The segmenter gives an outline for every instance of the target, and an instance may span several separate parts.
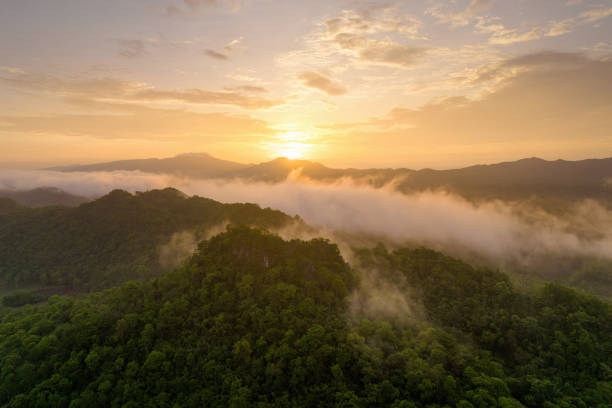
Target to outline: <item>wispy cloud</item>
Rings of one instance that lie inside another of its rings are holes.
[[[507,28],[497,20],[493,21],[479,17],[474,29],[478,33],[490,34],[488,41],[489,44],[502,45],[531,41],[541,38],[545,31],[545,29],[541,27],[534,27],[526,30],[512,29]]]
[[[427,47],[420,46],[398,42],[389,38],[380,39],[371,37],[379,33],[391,32],[402,35],[405,39],[411,40],[424,39],[417,36],[420,23],[416,18],[407,16],[403,17],[396,17],[390,14],[394,9],[390,9],[383,9],[382,16],[375,13],[358,13],[354,11],[344,11],[342,15],[324,22],[325,29],[320,35],[322,40],[332,43],[344,53],[364,62],[378,64],[392,65],[402,67],[414,66],[427,51]]]
[[[492,7],[494,0],[472,0],[465,12],[468,15],[474,15],[479,14],[486,11]]]
[[[119,46],[119,50],[118,52],[120,56],[131,58],[144,56],[148,54],[146,42],[142,40],[136,39],[119,39],[115,41]]]
[[[507,27],[500,17],[484,15],[493,5],[493,0],[472,0],[468,7],[460,12],[449,11],[447,4],[437,4],[427,9],[424,14],[434,17],[439,24],[448,24],[455,27],[461,27],[474,23],[475,32],[482,34],[491,34],[487,43],[495,45],[506,45],[537,40],[546,37],[553,37],[562,35],[572,32],[579,26],[600,21],[612,15],[612,8],[599,6],[585,10],[573,17],[525,27]],[[565,5],[572,6],[577,6],[581,4],[582,0],[569,0]]]
[[[612,7],[607,8],[603,7],[599,7],[591,9],[582,12],[577,16],[551,23],[549,28],[545,35],[549,37],[554,37],[566,34],[572,32],[579,26],[600,21],[612,15]]]
[[[113,78],[65,79],[48,75],[41,75],[29,73],[16,73],[9,76],[0,76],[0,82],[17,88],[32,90],[65,97],[72,97],[85,98],[94,100],[99,99],[128,102],[175,102],[210,105],[232,105],[247,109],[265,109],[279,104],[282,102],[243,94],[236,91],[212,91],[199,89],[161,90],[142,82],[120,80]]]
[[[25,72],[23,69],[16,67],[4,66],[0,66],[0,71],[3,71],[12,74],[26,74],[26,70]]]
[[[244,37],[240,37],[235,39],[229,42],[224,48],[227,52],[232,52],[238,49],[242,49],[245,48],[243,44]]]
[[[204,54],[209,57],[214,59],[226,61],[227,60],[229,60],[229,57],[226,55],[222,53],[215,51],[211,49],[206,49],[205,51],[204,49]]]
[[[424,37],[419,36],[419,29],[422,23],[415,17],[398,14],[398,10],[394,7],[384,7],[380,9],[375,9],[358,12],[354,10],[345,10],[337,17],[325,20],[323,24],[326,28],[329,35],[333,35],[344,32],[365,34],[388,33],[398,33],[412,39],[421,39]]]
[[[231,41],[223,47],[224,53],[211,49],[204,50],[204,54],[214,59],[226,61],[230,59],[230,54],[234,54],[238,52],[242,51],[247,48],[242,44],[245,37],[241,37],[238,38]]]
[[[180,140],[197,140],[218,141],[237,140],[246,141],[253,137],[275,133],[266,122],[249,116],[218,113],[198,113],[175,109],[158,109],[129,104],[103,103],[93,103],[87,100],[73,100],[72,103],[82,108],[95,110],[97,113],[71,114],[40,114],[0,116],[0,131],[18,134],[57,135],[79,137],[84,136],[105,139]]]
[[[303,72],[298,76],[303,82],[306,86],[317,89],[326,93],[330,95],[342,95],[347,92],[346,88],[325,76],[315,72]]]
[[[420,62],[430,47],[424,45],[428,40],[419,33],[420,21],[414,17],[402,14],[394,7],[374,7],[364,11],[344,10],[338,16],[320,20],[317,24],[317,28],[303,38],[303,48],[289,52],[278,57],[277,61],[286,66],[297,66],[304,65],[318,69],[337,69],[355,66],[365,67],[390,66],[398,68],[411,68]],[[299,72],[304,68],[298,68]]]
[[[173,4],[166,6],[166,15],[172,16],[190,13],[197,13],[201,11],[201,9],[208,7],[221,7],[223,6],[228,7],[235,12],[240,10],[242,6],[243,0],[181,0]]]
[[[459,27],[468,25],[475,17],[487,11],[492,7],[494,0],[472,0],[466,9],[460,12],[455,12],[447,10],[448,6],[445,4],[437,4],[425,10],[425,14],[434,17],[437,21],[438,24],[449,24],[454,27]]]
[[[231,91],[236,91],[234,90],[254,93],[266,93],[269,91],[265,88],[260,86],[248,85],[240,85],[242,86],[229,87],[225,87],[226,90]]]
[[[573,147],[598,146],[602,149],[609,149],[612,145],[609,138],[609,130],[612,126],[612,61],[603,59],[593,59],[581,54],[547,51],[510,58],[481,71],[476,80],[478,86],[487,85],[490,90],[481,97],[471,98],[460,96],[438,99],[416,109],[400,108],[393,109],[387,116],[359,123],[347,124],[345,128],[336,127],[331,131],[336,135],[342,134],[354,143],[367,144],[371,147],[380,145],[403,146],[413,151],[433,145],[440,151],[447,148],[456,152],[464,152],[485,148],[493,155],[493,149],[512,149],[524,157],[544,145],[557,153],[564,144],[569,151]]]

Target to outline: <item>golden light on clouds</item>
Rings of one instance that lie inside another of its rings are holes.
[[[0,14],[2,61],[0,65],[0,164],[20,162],[43,166],[140,157],[164,157],[182,152],[201,151],[234,161],[259,162],[278,157],[319,160],[329,165],[363,167],[450,167],[533,156],[572,159],[609,156],[612,150],[612,5],[599,1],[561,2],[550,0],[509,5],[499,0],[469,0],[417,2],[387,1],[311,1],[187,2],[183,0],[155,0],[156,7],[133,2],[118,14],[103,1],[33,0],[7,2]],[[58,18],[57,9],[68,9],[76,18],[68,20]],[[47,147],[55,145],[62,155],[53,154]]]

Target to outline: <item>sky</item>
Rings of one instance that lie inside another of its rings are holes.
[[[132,158],[167,157],[190,152],[205,152],[224,159],[248,163],[262,162],[280,156],[318,161],[334,167],[367,167],[450,168],[536,156],[551,160],[561,158],[571,160],[612,156],[612,0],[538,0],[373,1],[344,0],[0,0],[0,167],[31,168]]]

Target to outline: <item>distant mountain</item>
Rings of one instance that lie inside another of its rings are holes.
[[[459,169],[447,170],[439,170],[425,169],[414,172],[412,179],[414,185],[422,187],[450,185],[455,186],[483,185],[523,185],[527,186],[544,185],[556,186],[577,185],[602,186],[607,179],[612,177],[612,158],[602,159],[592,159],[577,161],[567,161],[563,160],[549,161],[537,158],[529,158],[516,161],[485,165],[477,165]]]
[[[343,177],[353,177],[357,178],[374,177],[382,180],[408,176],[409,183],[418,188],[438,187],[448,185],[466,186],[471,185],[584,185],[601,186],[606,180],[612,180],[612,158],[574,161],[559,160],[549,161],[538,158],[528,158],[515,161],[473,166],[458,169],[442,170],[429,169],[415,170],[404,168],[391,168],[381,169],[377,168],[361,169],[350,168],[340,169],[327,167],[323,164],[305,160],[293,160],[281,157],[270,161],[257,164],[243,164],[219,159],[204,153],[178,155],[172,158],[156,159],[125,160],[85,165],[53,167],[49,170],[70,172],[79,171],[97,171],[138,170],[143,172],[177,174],[199,178],[221,177],[226,178],[236,177],[271,182],[283,181],[292,171],[299,170],[303,176],[319,180],[328,180]]]
[[[529,158],[516,161],[485,165],[479,165],[453,170],[434,170],[428,169],[420,170],[408,175],[397,187],[404,192],[443,188],[469,198],[484,199],[523,199],[527,198],[546,199],[576,199],[593,198],[612,203],[612,186],[608,183],[612,178],[612,158],[575,161],[556,160],[548,161],[537,158]]]
[[[226,204],[195,196],[189,198],[177,190],[169,188],[164,190],[155,190],[133,195],[121,190],[116,190],[101,198],[75,207],[52,207],[36,208],[22,207],[8,199],[0,199],[0,286],[17,287],[34,284],[53,285],[66,285],[79,288],[96,288],[107,287],[132,279],[145,278],[158,275],[164,268],[164,264],[170,265],[181,252],[193,250],[194,240],[207,233],[208,229],[224,223],[245,224],[278,229],[294,219],[279,211],[261,208],[254,204]],[[188,230],[191,235],[172,236]],[[162,246],[168,247],[165,252],[161,250]]]
[[[0,189],[0,197],[9,198],[20,204],[31,207],[40,207],[54,205],[75,206],[83,203],[89,201],[89,199],[85,197],[74,195],[54,187],[42,187],[30,190],[14,190]]]
[[[145,159],[125,160],[85,165],[63,166],[51,168],[47,170],[52,170],[68,172],[75,172],[80,171],[87,172],[98,171],[137,170],[150,173],[162,173],[194,178],[203,178],[218,177],[248,167],[248,165],[238,163],[219,159],[205,153],[189,153],[170,158],[159,159],[157,158]]]
[[[284,181],[293,171],[299,171],[301,176],[324,182],[332,182],[344,177],[352,178],[378,187],[392,181],[401,192],[408,193],[433,189],[444,189],[471,199],[545,199],[570,200],[592,198],[612,203],[612,158],[575,161],[558,160],[554,161],[532,158],[486,165],[477,165],[459,169],[443,170],[426,169],[416,170],[404,168],[388,169],[338,169],[326,167],[322,164],[305,160],[294,160],[280,158],[264,163],[248,165],[221,160],[206,154],[191,154],[164,159],[130,160],[81,166],[59,167],[54,170],[67,171],[92,171],[137,170],[145,172],[174,174],[197,178],[216,178],[231,179],[236,178],[274,183]]]
[[[315,179],[320,179],[337,178],[343,176],[344,170],[329,168],[319,163],[303,160],[292,160],[285,158],[278,158],[271,161],[249,166],[233,172],[223,175],[227,178],[236,178],[249,179],[255,181],[276,182],[280,182],[286,179],[294,171],[299,170],[301,175]]]

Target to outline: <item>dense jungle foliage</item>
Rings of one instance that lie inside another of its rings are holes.
[[[535,294],[517,292],[504,274],[476,268],[428,249],[402,249],[391,252],[382,247],[358,251],[356,267],[348,267],[336,246],[323,239],[287,241],[257,228],[234,227],[202,243],[193,257],[181,267],[147,282],[133,282],[76,299],[54,296],[43,306],[27,306],[0,314],[0,406],[17,407],[455,407],[608,407],[612,404],[611,305],[560,286],[550,285]],[[422,311],[413,316],[367,317],[353,313],[348,304],[365,293],[364,284],[375,270],[378,282],[392,284]]]
[[[0,199],[0,286],[16,288],[33,284],[50,285],[63,285],[85,289],[106,288],[129,280],[149,278],[159,275],[163,268],[160,264],[160,246],[167,243],[175,233],[187,230],[197,233],[223,222],[257,225],[266,228],[281,227],[293,219],[279,211],[261,208],[254,204],[225,204],[209,199],[198,197],[187,197],[177,190],[169,188],[162,190],[155,190],[133,195],[121,190],[116,190],[98,200],[75,207],[58,206],[38,208],[20,206],[7,199]]]

